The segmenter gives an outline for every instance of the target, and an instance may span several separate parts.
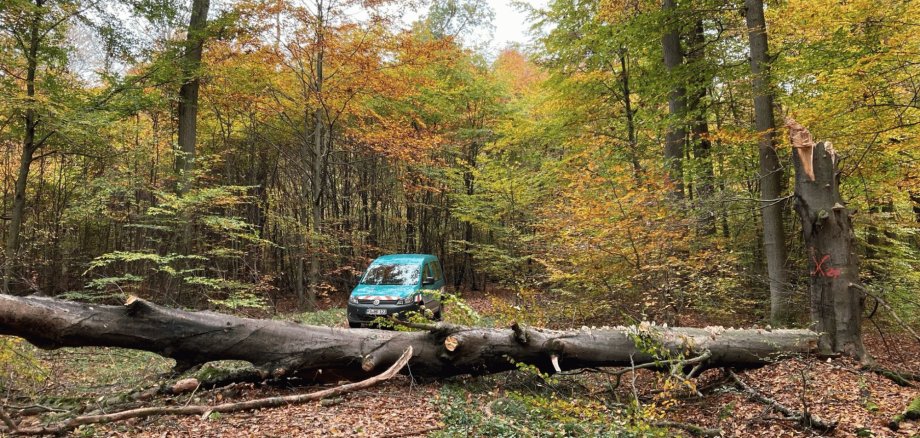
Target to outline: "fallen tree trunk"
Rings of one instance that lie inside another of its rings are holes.
[[[560,331],[522,327],[516,324],[509,329],[473,328],[440,323],[425,331],[409,332],[305,326],[289,322],[243,318],[212,312],[189,312],[166,308],[133,297],[123,306],[94,305],[39,297],[17,297],[0,294],[0,334],[21,337],[41,348],[104,346],[150,351],[175,360],[179,371],[214,360],[244,360],[259,368],[266,378],[328,371],[357,377],[393,363],[407,348],[412,347],[414,353],[408,365],[413,375],[440,376],[492,373],[515,369],[517,363],[526,363],[548,372],[594,367],[638,365],[664,359],[688,358],[705,354],[705,367],[757,367],[784,355],[813,353],[817,348],[817,334],[807,330],[783,330],[704,328],[670,328],[644,324],[638,326]]]

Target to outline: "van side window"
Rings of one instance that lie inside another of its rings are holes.
[[[425,264],[423,270],[423,275],[422,277],[423,281],[428,278],[432,276],[429,264]]]
[[[433,277],[434,277],[435,281],[440,281],[442,278],[442,274],[439,263],[437,261],[433,261],[429,263]]]

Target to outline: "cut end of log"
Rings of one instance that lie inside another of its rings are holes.
[[[198,380],[194,378],[189,378],[180,380],[173,385],[170,389],[172,394],[179,394],[192,391],[196,389],[200,384]]]
[[[448,351],[452,352],[456,351],[459,346],[459,340],[457,337],[453,336],[447,336],[444,341],[444,345],[447,350]]]
[[[362,360],[362,370],[366,372],[369,372],[374,369],[376,365],[373,356],[369,355],[366,355]]]
[[[134,295],[130,295],[126,300],[124,304],[126,306],[131,306],[140,299],[138,297]]]

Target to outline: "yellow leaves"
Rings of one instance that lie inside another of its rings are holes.
[[[656,8],[657,3],[646,0],[601,0],[598,7],[599,17],[604,20],[611,23],[620,23],[624,22],[638,14]]]
[[[740,129],[736,127],[726,126],[727,127],[712,129],[711,127],[710,136],[713,143],[723,143],[729,145],[734,145],[738,144],[751,145],[756,144],[759,134],[749,129]]]
[[[34,348],[20,338],[4,336],[0,336],[0,389],[8,390],[10,384],[15,385],[17,389],[23,389],[18,385],[26,385],[30,382],[40,383],[46,378],[46,374],[37,358],[33,354]],[[8,377],[12,381],[5,381]]]

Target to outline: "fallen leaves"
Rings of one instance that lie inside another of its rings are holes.
[[[128,436],[153,438],[186,436],[207,437],[310,437],[399,436],[403,437],[424,436],[440,427],[440,416],[433,402],[437,388],[435,384],[420,385],[411,383],[408,377],[398,376],[372,389],[346,395],[335,403],[319,401],[307,404],[259,410],[251,412],[215,416],[203,421],[195,417],[172,418],[168,417],[150,419],[132,424],[128,427],[113,425],[102,426],[108,432],[115,434],[124,433]],[[301,392],[305,389],[250,388],[239,395],[239,401],[274,395],[282,395],[294,392]]]

